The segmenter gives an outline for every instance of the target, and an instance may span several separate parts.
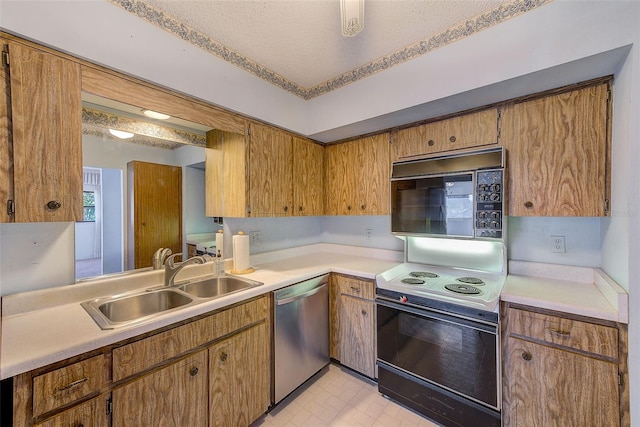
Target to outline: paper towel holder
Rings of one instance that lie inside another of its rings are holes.
[[[249,267],[249,268],[241,270],[232,269],[230,272],[232,274],[249,274],[255,272],[255,270],[253,267]],[[238,231],[238,235],[243,236],[247,235],[242,231]],[[236,257],[235,248],[235,244],[234,247],[234,258]],[[234,260],[234,265],[235,263],[235,258]]]

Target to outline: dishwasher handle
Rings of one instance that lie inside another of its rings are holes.
[[[285,305],[311,296],[319,292],[328,286],[328,282],[326,282],[319,286],[301,294],[295,295],[291,297],[285,298],[280,300],[276,300],[275,304],[278,306]]]

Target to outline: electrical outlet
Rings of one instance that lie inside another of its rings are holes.
[[[365,239],[366,241],[370,241],[372,237],[372,231],[374,230],[366,228],[368,229],[365,229]]]
[[[261,231],[257,230],[259,231],[252,231],[249,233],[250,239],[250,244],[255,247],[260,246],[262,241],[261,232]]]
[[[565,238],[565,236],[551,236],[551,252],[556,253],[566,253]]]

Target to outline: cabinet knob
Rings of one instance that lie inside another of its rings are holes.
[[[361,205],[361,210],[364,210],[362,211],[366,210],[366,205],[364,204]]]
[[[224,362],[227,360],[228,356],[226,352],[222,352],[220,355],[220,359],[223,363]]]
[[[61,207],[61,203],[57,201],[53,200],[51,200],[46,205],[49,210],[56,210],[60,208]]]
[[[351,210],[352,209],[351,205],[348,205],[347,208],[347,210]]]
[[[192,377],[197,375],[199,371],[200,370],[196,367],[192,367],[189,372],[189,373]]]
[[[74,426],[76,427],[84,427],[84,424],[83,423],[79,423]]]
[[[454,141],[455,143],[457,138],[454,136],[450,136],[449,141],[453,143]]]
[[[361,309],[361,313],[364,317],[365,316],[367,315],[367,311],[363,309],[362,311]]]
[[[301,212],[303,211],[303,207],[301,206],[299,206],[299,210],[298,208],[299,212]]]
[[[533,207],[533,203],[530,201],[528,201],[524,203],[524,206],[527,208],[531,208]]]
[[[283,208],[286,213],[288,210],[288,206],[284,206],[284,208]]]
[[[530,361],[532,359],[532,355],[529,352],[525,351],[522,354],[522,358],[526,361]]]
[[[435,144],[434,140],[430,140],[426,143],[430,146],[433,146]]]

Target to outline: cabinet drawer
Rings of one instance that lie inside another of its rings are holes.
[[[341,294],[349,295],[365,299],[372,300],[374,299],[374,286],[373,282],[358,279],[344,276],[336,276],[339,289]]]
[[[107,401],[111,395],[104,394],[81,404],[73,407],[41,423],[36,424],[35,427],[69,427],[88,426],[95,427],[108,427],[110,424],[110,416],[107,412]]]
[[[178,356],[243,327],[267,318],[269,314],[269,308],[267,296],[223,311],[201,319],[117,348],[113,349],[113,380],[117,381],[150,368],[167,360]]]
[[[96,392],[109,383],[109,374],[108,357],[104,355],[99,355],[41,375],[33,378],[33,413],[34,417],[38,416],[61,406],[75,401],[92,393]]]
[[[510,308],[508,312],[509,332],[538,340],[592,353],[615,359],[618,359],[618,332],[616,328],[586,322]]]

